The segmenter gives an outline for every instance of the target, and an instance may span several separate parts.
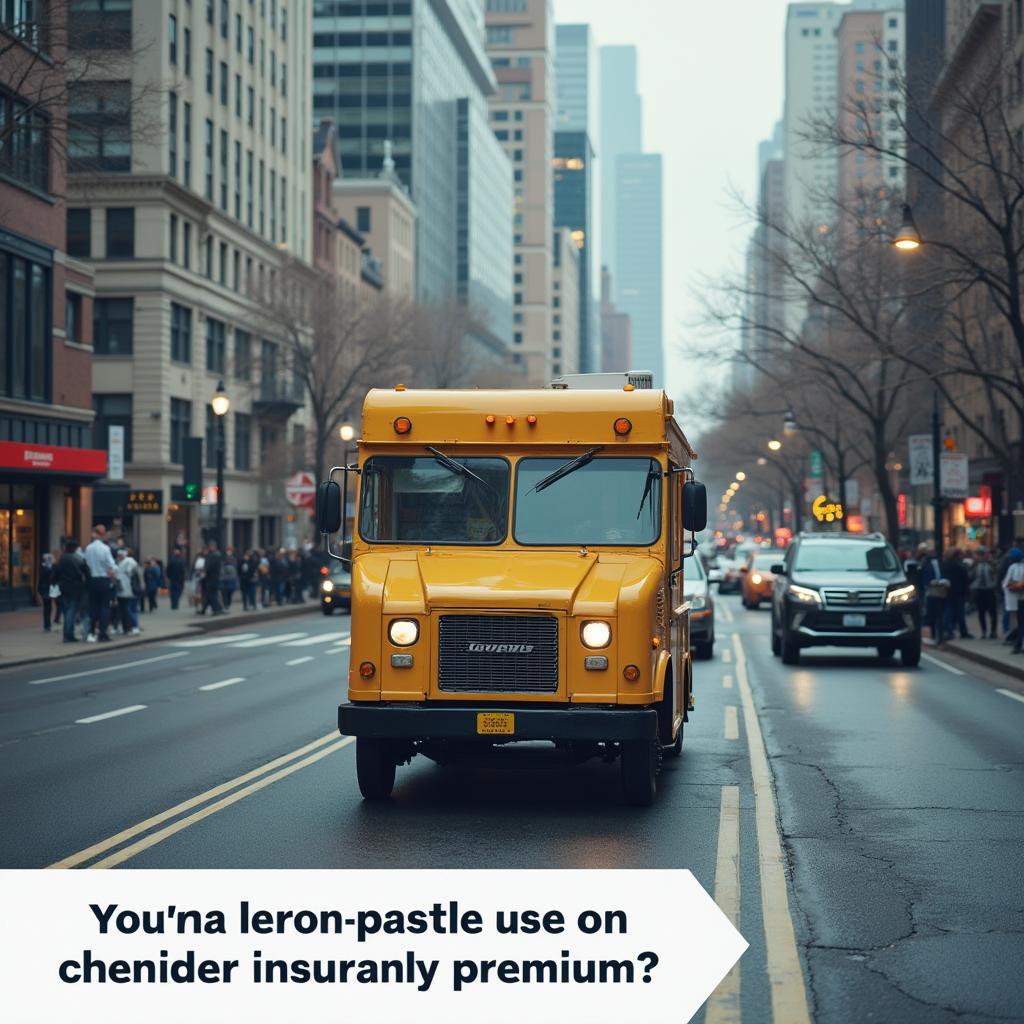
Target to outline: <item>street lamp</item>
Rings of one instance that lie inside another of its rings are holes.
[[[230,408],[230,399],[226,392],[223,380],[219,380],[214,397],[211,401],[211,407],[217,419],[216,477],[217,494],[216,517],[216,540],[219,549],[223,551],[224,547],[223,539],[224,527],[224,481],[225,459],[225,437],[224,420]]]
[[[894,238],[893,243],[894,247],[900,250],[911,251],[919,249],[923,243],[914,219],[912,209],[909,204],[904,204],[902,221],[901,226]]]
[[[787,413],[783,423],[783,433],[785,437],[790,438],[794,437],[800,431],[794,413],[790,409]]]
[[[738,471],[736,474],[735,480],[742,482],[746,479],[746,474],[742,471]]]
[[[768,449],[773,452],[779,452],[783,446],[782,442],[776,439],[768,440]]]

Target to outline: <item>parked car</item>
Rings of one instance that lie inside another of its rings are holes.
[[[343,563],[332,561],[331,565],[324,568],[320,589],[321,603],[321,609],[324,615],[331,615],[337,607],[348,612],[351,608],[351,575],[350,568]]]
[[[747,609],[758,610],[762,601],[771,601],[774,584],[774,575],[771,570],[772,566],[782,561],[785,555],[782,549],[758,549],[749,554],[745,563],[741,568],[741,585],[742,603]]]
[[[690,605],[690,636],[695,658],[703,660],[712,659],[715,639],[714,602],[711,591],[710,573],[700,553],[686,562],[684,573],[684,598]]]
[[[921,611],[916,588],[908,579],[895,551],[882,534],[840,534],[800,534],[786,551],[785,560],[771,567],[776,579],[772,598],[771,643],[773,654],[781,655],[784,664],[798,664],[801,649],[816,646],[875,647],[880,657],[891,657],[899,650],[903,666],[917,666],[921,656]]]
[[[732,558],[720,556],[718,563],[718,569],[721,575],[718,587],[720,594],[737,593],[741,590],[741,563]]]

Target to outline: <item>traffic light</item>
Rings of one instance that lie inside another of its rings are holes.
[[[184,438],[183,447],[183,500],[196,502],[200,501],[202,496],[202,458],[203,438]]]

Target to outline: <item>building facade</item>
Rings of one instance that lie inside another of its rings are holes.
[[[499,87],[490,100],[490,116],[493,129],[512,165],[514,197],[513,234],[514,245],[512,362],[521,367],[527,380],[539,384],[550,378],[554,344],[551,324],[553,196],[552,163],[554,152],[554,25],[552,0],[486,0],[487,49]]]
[[[579,297],[580,251],[570,231],[566,228],[555,229],[553,241],[552,320],[552,376],[580,372]]]
[[[618,283],[616,218],[617,192],[616,160],[620,155],[641,153],[643,149],[642,123],[643,103],[637,89],[637,47],[620,45],[600,47],[600,154],[601,166],[600,239],[602,264],[608,269],[613,287]],[[602,276],[602,311],[604,303],[604,281]],[[602,365],[603,370],[618,368]]]
[[[487,100],[498,88],[484,49],[484,12],[479,0],[413,0],[385,5],[364,19],[363,4],[328,3],[317,5],[313,20],[313,119],[329,118],[336,123],[343,175],[363,179],[374,176],[382,165],[387,144],[395,169],[416,205],[416,295],[423,302],[460,298],[477,305],[492,334],[506,345],[512,342],[512,169],[488,122]]]
[[[64,191],[65,59],[61,26],[51,33],[23,5],[0,4],[0,347],[0,612],[33,602],[43,553],[59,551],[64,538],[86,539],[91,526],[92,484],[107,473],[107,452],[94,447],[90,376],[92,353],[92,269],[66,252]]]
[[[662,158],[660,154],[621,154],[616,161],[617,200],[616,204],[617,234],[617,262],[620,278],[616,291],[618,307],[631,319],[633,369],[652,372],[655,387],[666,386],[663,337],[663,242],[662,227],[663,201]]]
[[[629,315],[618,310],[614,305],[611,275],[608,267],[603,267],[601,278],[601,321],[602,343],[602,369],[607,372],[614,372],[618,370],[628,371],[633,364],[632,351],[631,324]]]
[[[121,532],[140,555],[164,557],[173,544],[194,548],[213,529],[216,488],[206,486],[203,505],[186,504],[180,491],[185,438],[204,438],[205,483],[213,483],[220,436],[224,436],[226,533],[221,542],[240,548],[295,543],[311,530],[285,501],[284,479],[306,465],[304,398],[270,307],[284,292],[285,277],[313,287],[312,125],[291,112],[311,108],[310,57],[311,13],[309,4],[190,3],[185,0],[120,0],[116,13],[126,70],[117,75],[89,49],[96,44],[89,21],[71,36],[95,70],[71,91],[72,124],[68,222],[69,250],[95,268],[92,383],[96,447],[107,447],[110,426],[124,427],[124,480],[110,480],[94,494],[93,518]],[[230,413],[218,422],[209,402],[222,380],[231,400]],[[131,494],[146,493],[144,507],[132,511]]]
[[[598,242],[596,230],[597,192],[599,187],[597,137],[599,122],[599,87],[597,52],[589,24],[566,24],[556,26],[556,129],[554,162],[555,226],[569,228],[580,251],[579,328],[580,344],[580,371],[589,372],[599,370],[600,346],[597,310],[595,301]]]

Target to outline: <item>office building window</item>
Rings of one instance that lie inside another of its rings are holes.
[[[204,265],[205,275],[209,280],[213,281],[213,241],[212,236],[207,235],[204,250]]]
[[[191,364],[192,358],[192,310],[187,307],[171,302],[171,360],[181,363]]]
[[[371,229],[371,207],[359,206],[356,211],[357,230],[361,232],[369,232]]]
[[[169,173],[171,177],[177,177],[178,161],[178,102],[176,93],[172,92],[168,95],[169,105],[168,143],[169,149]]]
[[[259,217],[258,228],[259,232],[262,236],[265,231],[265,164],[263,160],[259,161],[259,178],[258,182],[259,192],[258,219]]]
[[[171,13],[168,20],[168,35],[169,61],[171,65],[177,65],[178,61],[178,47],[177,18]]]
[[[206,368],[209,372],[223,375],[225,371],[225,340],[226,328],[223,322],[208,316],[206,320]]]
[[[235,116],[241,119],[242,113],[242,83],[240,74],[235,74]]]
[[[246,180],[247,185],[246,192],[246,222],[248,227],[253,228],[254,188],[254,162],[253,153],[250,149],[247,153]]]
[[[240,54],[242,51],[242,18],[240,14],[235,14],[235,51]]]
[[[65,296],[65,337],[68,342],[82,342],[82,324],[81,320],[82,314],[82,296],[66,289]]]
[[[183,259],[182,264],[184,269],[189,270],[191,265],[191,224],[187,221],[183,223],[183,230],[182,249]]]
[[[248,127],[253,128],[255,123],[255,99],[253,86],[247,87],[247,123]]]
[[[178,258],[178,216],[171,214],[169,220],[169,257],[171,261],[176,263]]]
[[[93,343],[95,353],[102,355],[130,355],[133,349],[133,298],[96,298],[93,305]]]
[[[251,26],[247,28],[247,61],[250,65],[254,65],[255,49],[254,31]]]
[[[211,405],[207,404],[205,408],[204,464],[206,468],[212,469],[216,468],[217,462],[218,432],[218,418],[213,411]]]
[[[226,62],[221,61],[219,67],[219,98],[222,106],[228,107],[229,82],[229,77],[228,66]]]
[[[222,210],[228,211],[228,189],[229,147],[228,134],[223,129],[220,133],[220,205]]]
[[[212,96],[214,91],[214,57],[212,49],[207,48],[205,51],[205,88],[207,93]]]
[[[106,212],[106,255],[107,259],[120,258],[134,258],[135,212],[134,208],[108,208]]]
[[[130,81],[78,81],[68,87],[68,147],[71,169],[77,171],[127,172],[131,168],[131,146]],[[33,181],[38,182],[44,180],[37,170]],[[28,163],[29,168],[38,165],[36,161]],[[0,103],[6,102],[0,93]]]
[[[226,242],[219,243],[219,268],[218,281],[223,285],[227,285],[227,263],[228,247]]]
[[[240,142],[235,141],[234,146],[234,215],[236,219],[241,220],[241,187],[242,167],[241,146]]]
[[[191,31],[186,27],[183,32],[183,66],[185,77],[191,77],[192,65],[192,56]]]
[[[129,394],[93,394],[93,405],[95,416],[93,423],[93,448],[107,450],[109,442],[109,427],[120,426],[124,431],[124,458],[126,462],[132,462],[132,418],[133,396]]]
[[[235,413],[234,468],[240,471],[247,471],[251,469],[251,441],[252,437],[251,418],[248,414]]]
[[[79,258],[91,258],[91,232],[92,210],[87,208],[72,208],[67,211],[66,222],[66,250],[68,255]]]
[[[272,169],[270,173],[269,217],[269,222],[270,238],[272,242],[276,239],[276,172]]]
[[[229,31],[229,0],[220,0],[220,14],[219,29],[221,38],[228,39]]]
[[[183,182],[186,187],[191,187],[191,182],[192,143],[191,130],[191,103],[185,102],[183,106]]]
[[[16,398],[44,401],[49,400],[50,384],[50,346],[51,326],[49,322],[48,298],[50,293],[50,274],[47,268],[24,259],[0,251],[0,394]]]
[[[204,192],[207,199],[213,201],[213,124],[208,118],[205,122],[205,136],[204,140],[205,158],[205,188]]]
[[[251,335],[246,331],[236,328],[234,332],[234,378],[241,381],[250,381],[252,373],[252,342]]]
[[[281,151],[283,155],[287,155],[287,118],[282,114],[280,124]]]
[[[183,461],[184,447],[184,441],[192,435],[192,406],[190,401],[174,398],[170,398],[170,462],[180,465]]]
[[[233,287],[236,292],[240,289],[240,275],[241,271],[240,254],[237,249],[233,251]]]

